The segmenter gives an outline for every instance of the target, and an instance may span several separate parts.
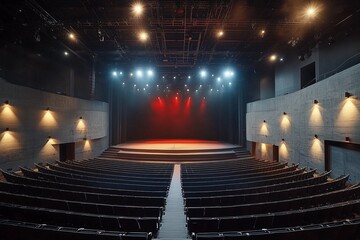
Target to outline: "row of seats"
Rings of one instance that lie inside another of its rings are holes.
[[[85,161],[42,165],[37,164],[35,169],[22,168],[20,173],[2,172],[7,182],[0,182],[0,228],[16,230],[19,237],[31,234],[36,236],[40,239],[127,239],[150,239],[156,235],[160,224],[172,175],[173,164],[145,164],[119,160],[115,161],[83,160]],[[12,234],[6,230],[3,234]]]
[[[77,240],[150,240],[152,237],[150,233],[142,232],[127,232],[109,231],[94,229],[77,228],[67,227],[62,227],[54,225],[33,223],[3,219],[0,219],[0,225],[1,239],[8,240],[28,239],[31,235],[31,239],[44,240],[68,240],[66,239]]]
[[[348,176],[343,176],[338,178],[333,181],[327,181],[323,177],[324,182],[316,181],[318,182],[313,181],[306,185],[293,188],[289,188],[277,190],[271,190],[263,192],[235,194],[218,196],[190,197],[185,198],[185,206],[188,207],[215,206],[229,206],[239,204],[253,203],[257,203],[275,201],[279,201],[283,199],[291,199],[298,198],[320,194],[325,193],[329,191],[338,190],[344,188],[346,183],[348,179]]]
[[[318,174],[313,170],[308,171],[297,166],[288,166],[279,163],[262,161],[250,158],[236,159],[232,165],[230,160],[226,165],[222,162],[207,164],[182,164],[182,182],[188,230],[194,239],[315,239],[322,232],[338,232],[348,228],[353,228],[351,236],[355,237],[358,231],[359,224],[356,217],[360,214],[360,185],[354,185],[350,186],[347,184],[348,176],[342,176],[336,179],[328,179],[329,172]],[[226,178],[222,178],[216,170],[216,164],[221,168],[221,174],[226,174]],[[205,182],[202,175],[206,175]],[[300,238],[305,235],[309,238]],[[333,237],[328,239],[340,239]]]

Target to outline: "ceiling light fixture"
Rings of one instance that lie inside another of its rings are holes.
[[[144,10],[144,6],[139,2],[135,3],[132,6],[132,10],[133,14],[137,17],[139,17],[143,14]]]
[[[147,32],[143,31],[141,31],[138,36],[140,41],[145,42],[148,40],[149,36]]]
[[[277,55],[274,54],[270,56],[270,61],[274,62],[277,58]]]
[[[69,39],[74,40],[76,40],[75,34],[73,33],[69,33],[68,35]]]

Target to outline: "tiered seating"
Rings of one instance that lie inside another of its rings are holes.
[[[354,239],[360,235],[358,214],[360,213],[360,185],[346,186],[348,177],[344,176],[336,179],[328,179],[328,173],[316,174],[315,170],[307,171],[296,166],[288,166],[283,164],[243,158],[245,159],[235,161],[189,164],[183,164],[181,173],[184,199],[186,208],[188,230],[194,239],[317,239]],[[345,231],[348,237],[341,238],[336,235]]]
[[[25,237],[31,235],[41,239],[149,239],[157,233],[165,204],[165,200],[170,183],[173,169],[173,164],[142,163],[125,161],[101,160],[93,160],[42,165],[36,165],[36,169],[21,168],[21,173],[2,172],[7,182],[0,182],[0,231],[6,236]]]

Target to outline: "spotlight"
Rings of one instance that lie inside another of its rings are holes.
[[[200,76],[203,78],[205,78],[207,76],[207,72],[205,70],[201,70],[200,72]]]
[[[233,83],[229,82],[229,86],[233,85],[231,84]]]
[[[318,12],[319,11],[318,7],[314,6],[308,6],[306,10],[305,11],[305,15],[309,18],[314,18]]]
[[[112,74],[115,78],[117,76],[117,72],[115,71],[113,71]]]
[[[316,134],[313,136],[317,139],[318,139],[318,135]]]
[[[349,98],[353,95],[351,93],[347,92],[345,92],[345,98]]]
[[[224,73],[224,77],[229,78],[233,76],[234,76],[234,72],[229,70],[226,70]]]
[[[224,31],[223,30],[219,30],[216,35],[219,39],[221,37],[224,35]]]
[[[345,137],[345,141],[348,142],[350,142],[350,137]]]
[[[191,79],[191,76],[189,74],[188,79]]]
[[[284,58],[280,58],[281,63],[283,60],[284,62]]]
[[[133,73],[130,73],[130,77],[134,76],[133,75]]]
[[[318,104],[319,103],[318,100],[315,99],[313,102],[315,103],[313,104]]]
[[[273,54],[274,55],[271,55],[269,59],[271,59],[269,60],[273,62],[277,59],[277,55]]]
[[[149,36],[147,32],[143,31],[141,31],[138,36],[140,41],[144,42],[148,40]]]
[[[174,76],[173,79],[176,79],[176,76]]]
[[[138,77],[142,77],[143,76],[143,72],[141,70],[137,70],[136,75]]]
[[[150,68],[147,72],[148,77],[152,77],[153,76],[153,72]]]
[[[67,56],[68,56],[69,53],[66,51],[64,51],[64,55]]]
[[[122,75],[123,75],[123,72],[121,70],[119,74]]]
[[[134,4],[133,3],[132,10],[133,14],[137,17],[141,16],[143,14],[144,8],[142,4],[138,2]]]
[[[217,77],[217,81],[220,82],[221,80],[221,78],[219,77]]]
[[[75,34],[71,33],[68,34],[69,39],[74,40],[76,40]]]

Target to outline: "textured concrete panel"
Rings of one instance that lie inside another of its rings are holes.
[[[350,137],[353,142],[360,143],[360,63],[346,70],[308,87],[293,93],[261,101],[254,102],[247,104],[246,126],[247,136],[247,140],[260,143],[271,144],[279,146],[279,155],[280,161],[288,161],[292,163],[300,163],[303,167],[316,168],[320,171],[324,171],[324,140],[330,140],[344,142],[346,137]],[[355,96],[350,98],[345,98],[345,92],[349,92]],[[314,104],[314,99],[318,100],[319,104]],[[319,138],[314,138],[316,134]]]
[[[54,161],[59,159],[59,150],[58,144],[64,143],[75,142],[75,151],[76,159],[95,157],[108,147],[108,129],[109,117],[108,104],[103,102],[91,101],[50,93],[12,84],[0,79],[0,167],[4,169],[11,168],[15,168],[20,165],[32,166],[34,162]],[[9,100],[9,105],[4,103]],[[4,130],[9,127],[9,131]]]

